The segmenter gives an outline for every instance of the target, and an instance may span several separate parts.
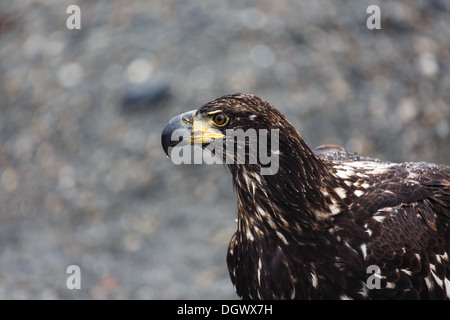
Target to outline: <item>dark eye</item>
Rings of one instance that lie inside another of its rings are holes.
[[[217,113],[219,114],[215,114],[212,118],[212,121],[218,126],[223,126],[227,124],[229,120],[228,116],[223,113]]]

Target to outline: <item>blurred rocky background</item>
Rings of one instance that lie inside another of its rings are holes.
[[[365,155],[393,161],[423,161],[450,164],[450,2],[442,0],[388,1],[376,0],[264,1],[100,0],[96,1],[24,0],[0,2],[0,299],[237,299],[228,275],[225,259],[228,242],[235,229],[236,203],[229,173],[220,165],[174,165],[164,154],[160,144],[161,129],[172,116],[195,108],[221,95],[234,92],[255,93],[280,109],[296,127],[310,147],[333,142]],[[366,26],[367,6],[377,4],[381,10],[381,30],[369,30]],[[81,272],[81,290],[69,290],[66,285],[68,265],[79,265]],[[66,26],[69,5],[78,5],[81,10],[81,30],[69,30]]]

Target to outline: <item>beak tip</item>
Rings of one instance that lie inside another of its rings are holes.
[[[161,136],[161,141],[163,149],[168,158],[170,158],[169,151],[169,147],[173,147],[178,144],[183,140],[184,135],[178,135],[178,140],[172,140],[174,132],[178,130],[182,130],[186,133],[191,131],[191,126],[189,123],[192,123],[193,116],[196,110],[193,110],[174,117],[164,126]],[[188,120],[188,123],[185,120]]]

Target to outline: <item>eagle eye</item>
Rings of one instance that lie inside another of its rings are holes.
[[[222,113],[218,113],[213,115],[212,120],[213,121],[215,125],[220,127],[224,126],[228,123],[229,119],[229,118],[226,114]]]

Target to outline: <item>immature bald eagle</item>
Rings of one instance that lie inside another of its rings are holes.
[[[230,242],[227,258],[228,269],[238,295],[245,299],[377,299],[381,298],[450,299],[450,168],[442,165],[423,163],[392,163],[371,159],[348,153],[338,146],[324,146],[312,151],[304,142],[297,131],[278,110],[258,97],[248,94],[234,94],[224,96],[208,103],[197,110],[185,113],[172,119],[163,130],[162,143],[165,151],[169,156],[169,148],[178,144],[179,140],[172,141],[172,134],[177,129],[189,130],[188,142],[199,143],[205,148],[213,142],[220,141],[225,147],[228,129],[255,129],[259,138],[273,129],[279,129],[279,149],[272,150],[268,136],[269,150],[279,156],[279,169],[271,174],[261,174],[261,169],[265,167],[258,156],[256,163],[236,162],[227,165],[231,172],[238,201],[238,215],[237,230]],[[214,149],[216,156],[226,159],[226,148]],[[247,142],[245,148],[247,156],[251,147]]]

